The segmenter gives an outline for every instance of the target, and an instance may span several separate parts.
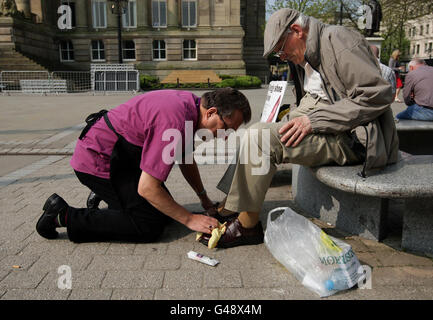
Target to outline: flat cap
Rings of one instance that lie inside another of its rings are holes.
[[[264,52],[263,56],[266,57],[270,54],[275,47],[281,37],[286,29],[292,24],[293,24],[300,14],[300,12],[296,10],[288,8],[284,8],[279,10],[272,14],[267,23],[265,28],[264,37]]]

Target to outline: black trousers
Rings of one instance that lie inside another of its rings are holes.
[[[67,228],[68,236],[71,241],[79,243],[86,242],[115,241],[138,242],[153,242],[157,240],[163,232],[164,228],[171,220],[169,217],[159,211],[143,198],[139,196],[137,191],[136,199],[142,199],[134,202],[133,206],[129,207],[122,207],[121,203],[123,203],[120,198],[127,199],[131,198],[131,194],[125,194],[131,192],[126,188],[118,187],[116,192],[109,180],[100,178],[95,176],[75,171],[80,182],[91,190],[108,204],[108,209],[69,208],[67,218]]]

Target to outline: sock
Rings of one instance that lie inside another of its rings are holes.
[[[226,200],[226,198],[224,198],[219,204],[217,208],[217,211],[219,215],[224,217],[232,215],[236,213],[236,212],[228,210],[224,208]]]
[[[249,229],[247,228],[252,228],[256,226],[259,221],[259,213],[242,211],[239,215],[238,218],[242,226],[243,227]]]
[[[57,227],[66,227],[67,223],[67,208],[59,213],[55,219],[55,223]]]

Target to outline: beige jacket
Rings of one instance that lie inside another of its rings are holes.
[[[398,158],[398,138],[392,111],[390,107],[393,97],[391,85],[382,78],[378,62],[372,53],[368,43],[362,35],[357,32],[341,26],[326,25],[311,17],[306,45],[305,59],[315,70],[319,72],[323,80],[322,88],[332,104],[317,109],[308,114],[314,133],[338,133],[346,131],[355,131],[357,136],[361,143],[366,144],[367,137],[365,128],[367,129],[368,139],[367,158],[366,169],[380,167],[396,162]],[[303,84],[304,71],[300,66],[296,66],[298,80],[295,74],[297,100],[304,95]]]

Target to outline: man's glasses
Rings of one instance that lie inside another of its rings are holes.
[[[220,118],[224,125],[224,130],[228,130],[230,128],[228,126],[221,115],[219,114],[218,113],[219,118]]]
[[[289,31],[286,35],[285,39],[279,51],[274,54],[275,57],[279,58],[285,53],[284,50],[285,45],[288,37],[290,33]]]

